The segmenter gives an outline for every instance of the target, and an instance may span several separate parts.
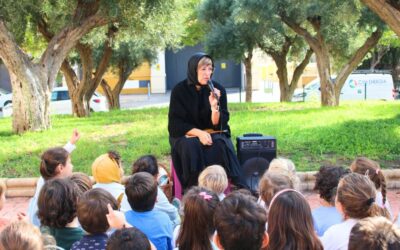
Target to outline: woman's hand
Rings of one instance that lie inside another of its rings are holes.
[[[201,131],[201,132],[198,136],[198,137],[200,141],[203,145],[212,145],[212,138],[210,133],[209,135],[209,133],[205,131]]]
[[[214,88],[214,91],[215,93],[218,97],[218,99],[214,96],[213,92],[210,92],[209,98],[209,102],[212,110],[216,110],[218,109],[217,105],[218,107],[218,100],[220,98],[221,94],[220,90],[216,88]]]

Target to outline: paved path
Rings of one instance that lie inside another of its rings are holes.
[[[19,212],[26,212],[28,207],[29,199],[31,198],[23,197],[17,198],[8,198],[4,207],[0,212],[0,218],[10,221],[15,220]],[[395,218],[399,212],[400,204],[400,190],[390,190],[388,193],[388,201],[389,199]],[[308,192],[304,194],[309,203],[312,209],[320,206],[319,199],[318,195],[314,193]]]

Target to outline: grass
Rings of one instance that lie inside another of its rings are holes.
[[[363,155],[379,161],[383,167],[390,168],[400,167],[400,102],[343,102],[340,107],[320,108],[318,103],[260,104],[230,104],[230,110],[231,114],[230,123],[233,136],[232,141],[236,144],[236,137],[245,133],[255,132],[277,137],[278,155],[292,159],[300,171],[316,170],[321,164],[348,165],[357,156]],[[69,139],[73,129],[78,128],[82,135],[77,148],[72,155],[74,170],[89,173],[91,164],[96,157],[110,149],[116,150],[121,153],[125,170],[129,172],[129,168],[134,160],[144,154],[154,154],[164,163],[168,164],[170,148],[168,143],[167,120],[168,108],[153,108],[151,109],[115,111],[107,113],[95,113],[91,117],[82,119],[69,116],[52,116],[52,122],[53,128],[47,131],[39,132],[30,132],[20,136],[11,133],[11,118],[0,119],[0,177],[16,177],[39,176],[39,156],[46,148],[64,145]]]

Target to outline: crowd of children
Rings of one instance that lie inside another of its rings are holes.
[[[246,190],[231,190],[225,169],[215,164],[205,168],[198,178],[198,185],[186,190],[181,203],[174,206],[161,187],[165,183],[164,176],[160,179],[160,169],[156,158],[151,155],[142,156],[133,163],[130,176],[125,177],[120,155],[116,152],[111,151],[98,157],[92,164],[93,181],[87,174],[74,173],[70,155],[81,135],[75,130],[67,146],[47,149],[42,155],[40,166],[41,175],[35,194],[31,200],[27,214],[21,213],[14,222],[0,221],[7,225],[0,234],[0,249],[15,250],[69,249],[78,250],[92,249],[183,250],[239,250],[308,249],[312,250],[331,249],[400,249],[400,230],[396,224],[387,194],[385,177],[378,163],[367,158],[359,157],[347,169],[335,166],[322,166],[316,174],[315,190],[320,196],[321,206],[312,211],[304,196],[292,161],[282,158],[274,159],[259,181],[258,196]],[[0,210],[5,201],[5,184],[0,182]]]

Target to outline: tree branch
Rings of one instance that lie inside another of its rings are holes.
[[[379,16],[400,38],[400,11],[396,8],[397,6],[392,5],[385,0],[361,0],[365,5]]]
[[[290,85],[290,90],[292,93],[297,86],[297,84],[304,70],[308,64],[313,53],[312,49],[308,49],[304,58],[300,64],[296,67],[293,73],[292,79]]]
[[[54,72],[59,70],[64,59],[72,48],[74,47],[79,40],[81,38],[92,29],[106,24],[109,22],[108,19],[100,15],[95,15],[88,18],[82,22],[80,26],[69,26],[65,28],[59,33],[51,39],[46,50],[43,54],[40,61],[40,65],[44,68],[46,68],[49,75]],[[50,80],[48,84],[50,84]]]
[[[30,60],[27,54],[22,51],[14,39],[14,38],[7,28],[3,20],[0,18],[0,58],[2,59],[8,70],[23,71],[26,64],[33,68],[33,64]],[[24,71],[18,74],[18,72],[13,72],[14,74],[19,75],[25,75]]]
[[[291,21],[290,19],[285,16],[281,16],[281,20],[294,31],[305,39],[310,43],[310,47],[312,42],[312,44],[317,44],[318,42],[307,30],[296,23]]]
[[[382,35],[382,29],[378,29],[372,33],[364,43],[355,53],[351,58],[347,64],[342,68],[337,76],[335,83],[336,92],[338,93],[342,88],[347,78],[351,73],[358,65],[362,59],[363,59],[370,49],[374,47],[378,42]]]

